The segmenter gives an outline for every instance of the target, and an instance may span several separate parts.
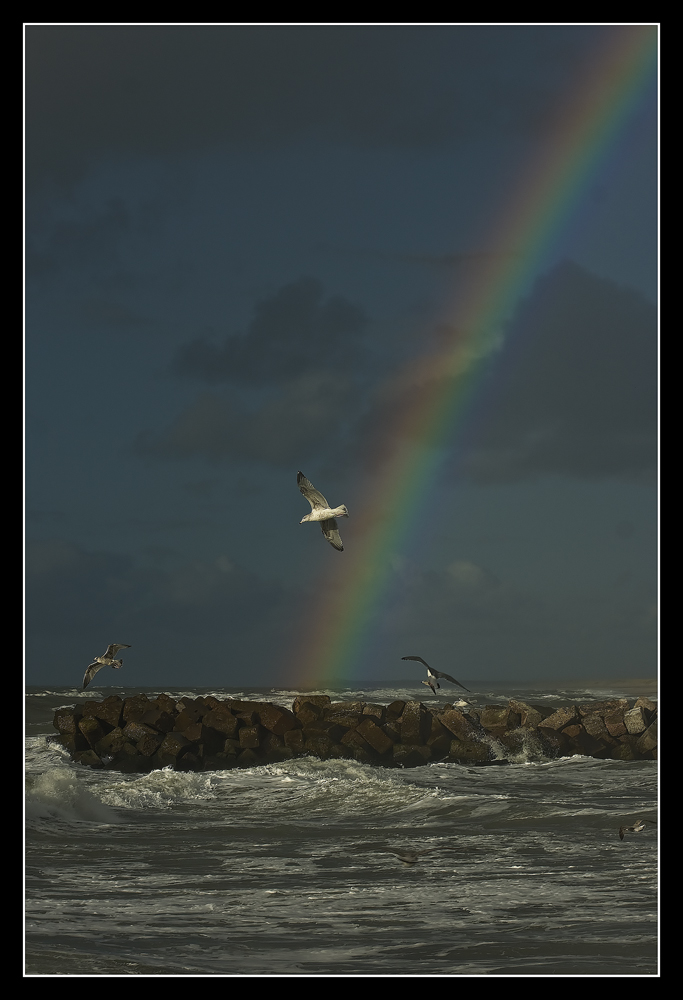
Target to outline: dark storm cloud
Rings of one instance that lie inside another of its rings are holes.
[[[325,297],[321,283],[313,278],[303,278],[285,286],[256,305],[254,319],[244,335],[228,336],[220,346],[205,339],[198,339],[182,347],[171,365],[175,374],[193,377],[212,383],[228,381],[260,385],[285,382],[308,373],[328,369],[336,373],[359,369],[367,354],[363,341],[367,322],[361,309],[341,296]]]
[[[289,143],[303,139],[379,146],[417,147],[451,142],[454,138],[491,126],[511,131],[538,131],[544,124],[558,92],[601,40],[601,29],[594,26],[333,26],[285,26],[38,25],[26,27],[27,170],[30,181],[50,176],[70,179],[101,156],[183,152],[229,143]]]
[[[492,365],[489,379],[480,392],[466,463],[469,474],[479,482],[495,482],[543,474],[564,474],[588,478],[616,477],[637,480],[652,480],[657,464],[657,314],[655,306],[637,292],[598,277],[571,263],[565,263],[540,280],[529,297],[522,303],[506,335],[504,347]]]
[[[451,635],[454,629],[464,634],[482,634],[484,622],[487,628],[509,628],[520,615],[528,617],[538,613],[538,601],[532,601],[501,582],[490,570],[468,560],[457,560],[442,570],[415,571],[411,574],[404,573],[398,601],[391,613],[392,626],[410,633],[418,626],[421,633],[444,637]]]
[[[203,338],[182,346],[170,366],[173,374],[215,384],[216,390],[202,392],[165,431],[155,434],[144,432],[137,438],[137,453],[180,460],[199,454],[213,461],[235,458],[284,466],[338,445],[356,414],[371,369],[366,341],[367,320],[361,309],[341,296],[325,296],[321,283],[310,277],[288,284],[255,305],[254,318],[243,335],[227,337],[220,345]]]
[[[55,629],[57,633],[67,632],[95,616],[96,620],[116,620],[128,608],[136,605],[141,595],[140,581],[136,581],[131,557],[102,552],[88,552],[73,543],[60,539],[42,541],[28,541],[26,549],[27,628]]]
[[[170,428],[157,435],[144,431],[135,443],[138,454],[171,459],[184,459],[199,455],[214,461],[233,458],[285,466],[332,448],[341,435],[358,393],[348,379],[322,372],[308,374],[287,383],[266,401],[250,407],[241,400],[205,392],[180,414]]]
[[[27,233],[27,272],[32,273],[54,268],[58,262],[61,267],[86,265],[89,269],[119,267],[120,239],[131,231],[131,216],[120,198],[110,198],[105,205],[84,217],[61,219],[49,228],[49,236],[39,242],[31,232]]]
[[[604,670],[605,649],[630,670],[639,663],[656,670],[656,652],[652,641],[656,632],[651,590],[640,586],[606,589],[587,580],[579,593],[568,592],[560,603],[520,586],[516,581],[499,580],[491,571],[468,560],[458,560],[441,570],[404,572],[396,590],[396,599],[382,621],[387,643],[400,644],[411,653],[418,650],[435,668],[449,670],[457,663],[457,678],[490,676],[501,669],[519,671],[518,676],[545,676],[550,662],[558,675],[573,676],[584,671],[588,675]]]
[[[655,307],[639,293],[592,274],[568,261],[539,280],[508,326],[501,347],[469,362],[486,367],[473,403],[450,446],[458,449],[457,475],[485,484],[556,474],[584,478],[651,479],[656,467],[657,403],[657,323]],[[282,465],[309,457],[334,456],[336,466],[373,469],[393,451],[397,434],[419,434],[419,423],[405,423],[405,412],[444,392],[458,392],[455,380],[448,390],[429,365],[423,370],[419,358],[395,368],[387,353],[384,372],[360,381],[345,372],[363,370],[362,313],[348,303],[331,299],[325,305],[317,282],[293,283],[259,306],[256,319],[245,336],[228,338],[222,347],[199,341],[183,349],[174,362],[175,371],[209,380],[269,386],[267,398],[250,403],[237,393],[204,392],[161,434],[139,436],[139,452],[176,459],[202,454],[215,461],[230,457]],[[432,345],[453,332],[437,329],[431,335]],[[420,327],[421,345],[427,340]]]
[[[365,258],[375,260],[400,263],[424,265],[430,268],[442,270],[460,270],[469,265],[476,265],[485,262],[503,258],[508,259],[519,255],[514,252],[500,252],[478,251],[453,252],[440,254],[420,253],[404,253],[376,250],[350,249],[319,244],[316,249],[325,252],[332,253],[351,258]]]
[[[243,632],[264,619],[264,609],[276,610],[282,598],[281,588],[260,578],[221,555],[213,561],[195,559],[165,567],[157,565],[151,570],[138,565],[133,558],[109,552],[91,552],[64,539],[28,542],[26,559],[27,601],[29,630],[57,637],[77,635],[84,630],[135,629],[166,628],[169,636],[177,632],[195,633],[199,641],[208,631],[214,638]]]
[[[110,300],[90,298],[74,305],[74,313],[79,319],[92,326],[102,326],[125,330],[132,328],[146,327],[152,325],[150,320],[124,305]]]
[[[507,327],[501,347],[475,363],[486,366],[474,399],[450,446],[460,455],[453,472],[482,484],[521,480],[536,476],[557,474],[585,478],[653,479],[657,460],[657,316],[655,307],[639,293],[596,276],[567,261],[539,281]],[[371,469],[390,452],[405,411],[442,394],[459,391],[454,379],[450,388],[432,374],[424,379],[417,359],[375,386],[372,403],[358,422],[358,460]],[[413,433],[410,424],[402,433]]]

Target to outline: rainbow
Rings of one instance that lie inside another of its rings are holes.
[[[490,353],[495,338],[521,297],[530,289],[545,254],[564,233],[583,191],[610,151],[625,121],[656,72],[658,28],[651,25],[610,28],[591,69],[557,112],[557,125],[534,162],[513,185],[503,210],[493,221],[486,244],[497,250],[483,259],[449,322],[452,332],[439,349],[395,375],[387,391],[400,389],[402,380],[411,390],[403,395],[399,421],[393,416],[389,442],[363,493],[363,511],[353,512],[355,541],[315,584],[316,597],[298,626],[288,679],[302,687],[324,687],[333,682],[357,680],[357,666],[368,644],[382,601],[393,578],[396,553],[400,553],[419,520],[444,460],[444,451],[466,413],[486,367],[480,361]],[[387,496],[393,499],[387,511]]]

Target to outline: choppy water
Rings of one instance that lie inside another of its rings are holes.
[[[60,746],[49,740],[54,709],[83,697],[77,690],[31,690],[27,704],[26,971],[28,975],[423,976],[657,976],[657,825],[619,841],[618,826],[642,816],[657,818],[656,762],[603,761],[579,756],[548,761],[529,751],[506,766],[474,767],[443,763],[392,771],[351,761],[302,758],[254,769],[181,774],[168,770],[125,775],[74,765]],[[504,695],[553,704],[601,698],[622,692],[553,691],[507,690]],[[397,698],[424,698],[416,689],[390,688],[329,693],[335,701],[358,698],[386,704]],[[298,692],[211,690],[216,696],[268,700],[289,705]],[[390,850],[435,848],[415,865],[406,867]],[[478,692],[480,702],[503,700],[498,692]],[[94,695],[129,694],[133,689],[105,688]],[[171,695],[209,693],[208,689],[187,689]]]

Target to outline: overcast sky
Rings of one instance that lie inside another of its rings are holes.
[[[27,681],[36,684],[79,684],[88,662],[111,642],[126,643],[126,684],[294,684],[292,652],[307,645],[306,600],[354,546],[354,522],[411,393],[410,370],[445,334],[454,305],[492,253],[496,208],[548,138],[561,107],[619,26],[37,26],[26,27],[26,217]],[[464,420],[453,427],[445,461],[410,544],[388,555],[394,576],[349,678],[359,682],[412,676],[401,656],[416,653],[475,688],[478,681],[653,676],[657,663],[657,97],[654,85],[643,90],[510,316]],[[340,522],[346,552],[332,550],[316,525],[298,523],[309,509],[295,482],[300,468],[334,504],[347,503],[352,516]],[[96,678],[102,685],[125,679],[106,670]]]

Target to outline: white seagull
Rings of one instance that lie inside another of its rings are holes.
[[[623,841],[625,832],[642,832],[646,827],[646,823],[656,825],[656,821],[641,818],[635,821],[635,823],[631,826],[622,826],[619,830],[619,839]]]
[[[324,536],[329,543],[338,551],[343,551],[343,546],[335,517],[348,517],[348,511],[345,505],[334,508],[330,508],[327,500],[310,482],[300,470],[297,475],[297,482],[301,492],[311,505],[311,513],[303,517],[300,523],[315,521],[319,522]]]
[[[103,656],[95,658],[91,664],[87,667],[84,677],[82,691],[86,688],[97,672],[104,666],[110,666],[115,669],[120,669],[123,663],[123,659],[118,660],[114,658],[116,653],[121,649],[126,648],[131,648],[129,644],[117,644],[113,643],[108,646]]]
[[[439,678],[448,680],[469,692],[467,688],[454,678],[447,674],[433,669],[420,656],[403,656],[402,660],[412,660],[420,662],[427,668],[428,680],[421,682],[430,687],[436,695],[436,689],[440,687],[438,680]]]

